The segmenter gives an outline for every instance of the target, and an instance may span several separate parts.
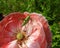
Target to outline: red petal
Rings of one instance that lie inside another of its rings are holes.
[[[8,15],[1,21],[0,22],[0,46],[2,46],[2,45],[7,43],[15,39],[15,36],[12,34],[15,34],[17,32],[17,28],[19,27],[17,27],[19,23],[21,26],[21,21],[25,18],[24,14],[17,12],[13,13],[12,13]]]
[[[33,19],[36,19],[38,21],[39,19],[40,23],[44,26],[43,27],[46,37],[48,45],[48,48],[51,47],[52,39],[52,34],[49,27],[48,22],[45,18],[45,17],[40,14],[34,13],[29,14],[31,15],[32,20]],[[28,12],[24,12],[25,15],[28,15],[29,13]],[[43,42],[43,44],[44,44],[44,43]],[[42,44],[42,46],[43,46],[43,45]]]
[[[8,44],[1,47],[2,48],[18,48],[17,40],[15,40],[8,43]]]

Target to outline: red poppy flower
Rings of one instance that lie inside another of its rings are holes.
[[[51,32],[50,30],[49,27],[47,20],[40,14],[36,13],[30,13],[26,12],[22,13],[16,12],[15,13],[11,13],[5,17],[1,22],[0,20],[0,48],[50,48],[51,46],[51,40],[52,42],[51,35],[52,37]]]

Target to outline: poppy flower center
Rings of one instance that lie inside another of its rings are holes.
[[[18,32],[16,36],[17,41],[18,39],[18,44],[22,45],[23,41],[24,43],[27,38],[26,33],[27,32]]]
[[[17,33],[17,40],[22,40],[24,37],[25,36],[21,33]]]

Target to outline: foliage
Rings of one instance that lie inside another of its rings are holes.
[[[60,26],[60,0],[0,0],[0,13],[6,14],[5,15],[10,13],[13,12],[25,12],[26,11],[31,12],[35,12],[40,13],[44,15],[48,21],[48,22],[50,25],[50,26],[52,33],[52,37],[53,41],[52,44],[52,48],[60,48],[60,42],[59,44],[60,40],[60,28],[59,30]]]

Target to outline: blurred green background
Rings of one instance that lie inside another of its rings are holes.
[[[52,48],[60,48],[60,0],[0,0],[0,13],[6,14],[5,15],[10,13],[13,12],[25,12],[26,11],[31,12],[35,12],[43,14],[46,18],[47,19],[50,26],[50,27],[52,34]]]

